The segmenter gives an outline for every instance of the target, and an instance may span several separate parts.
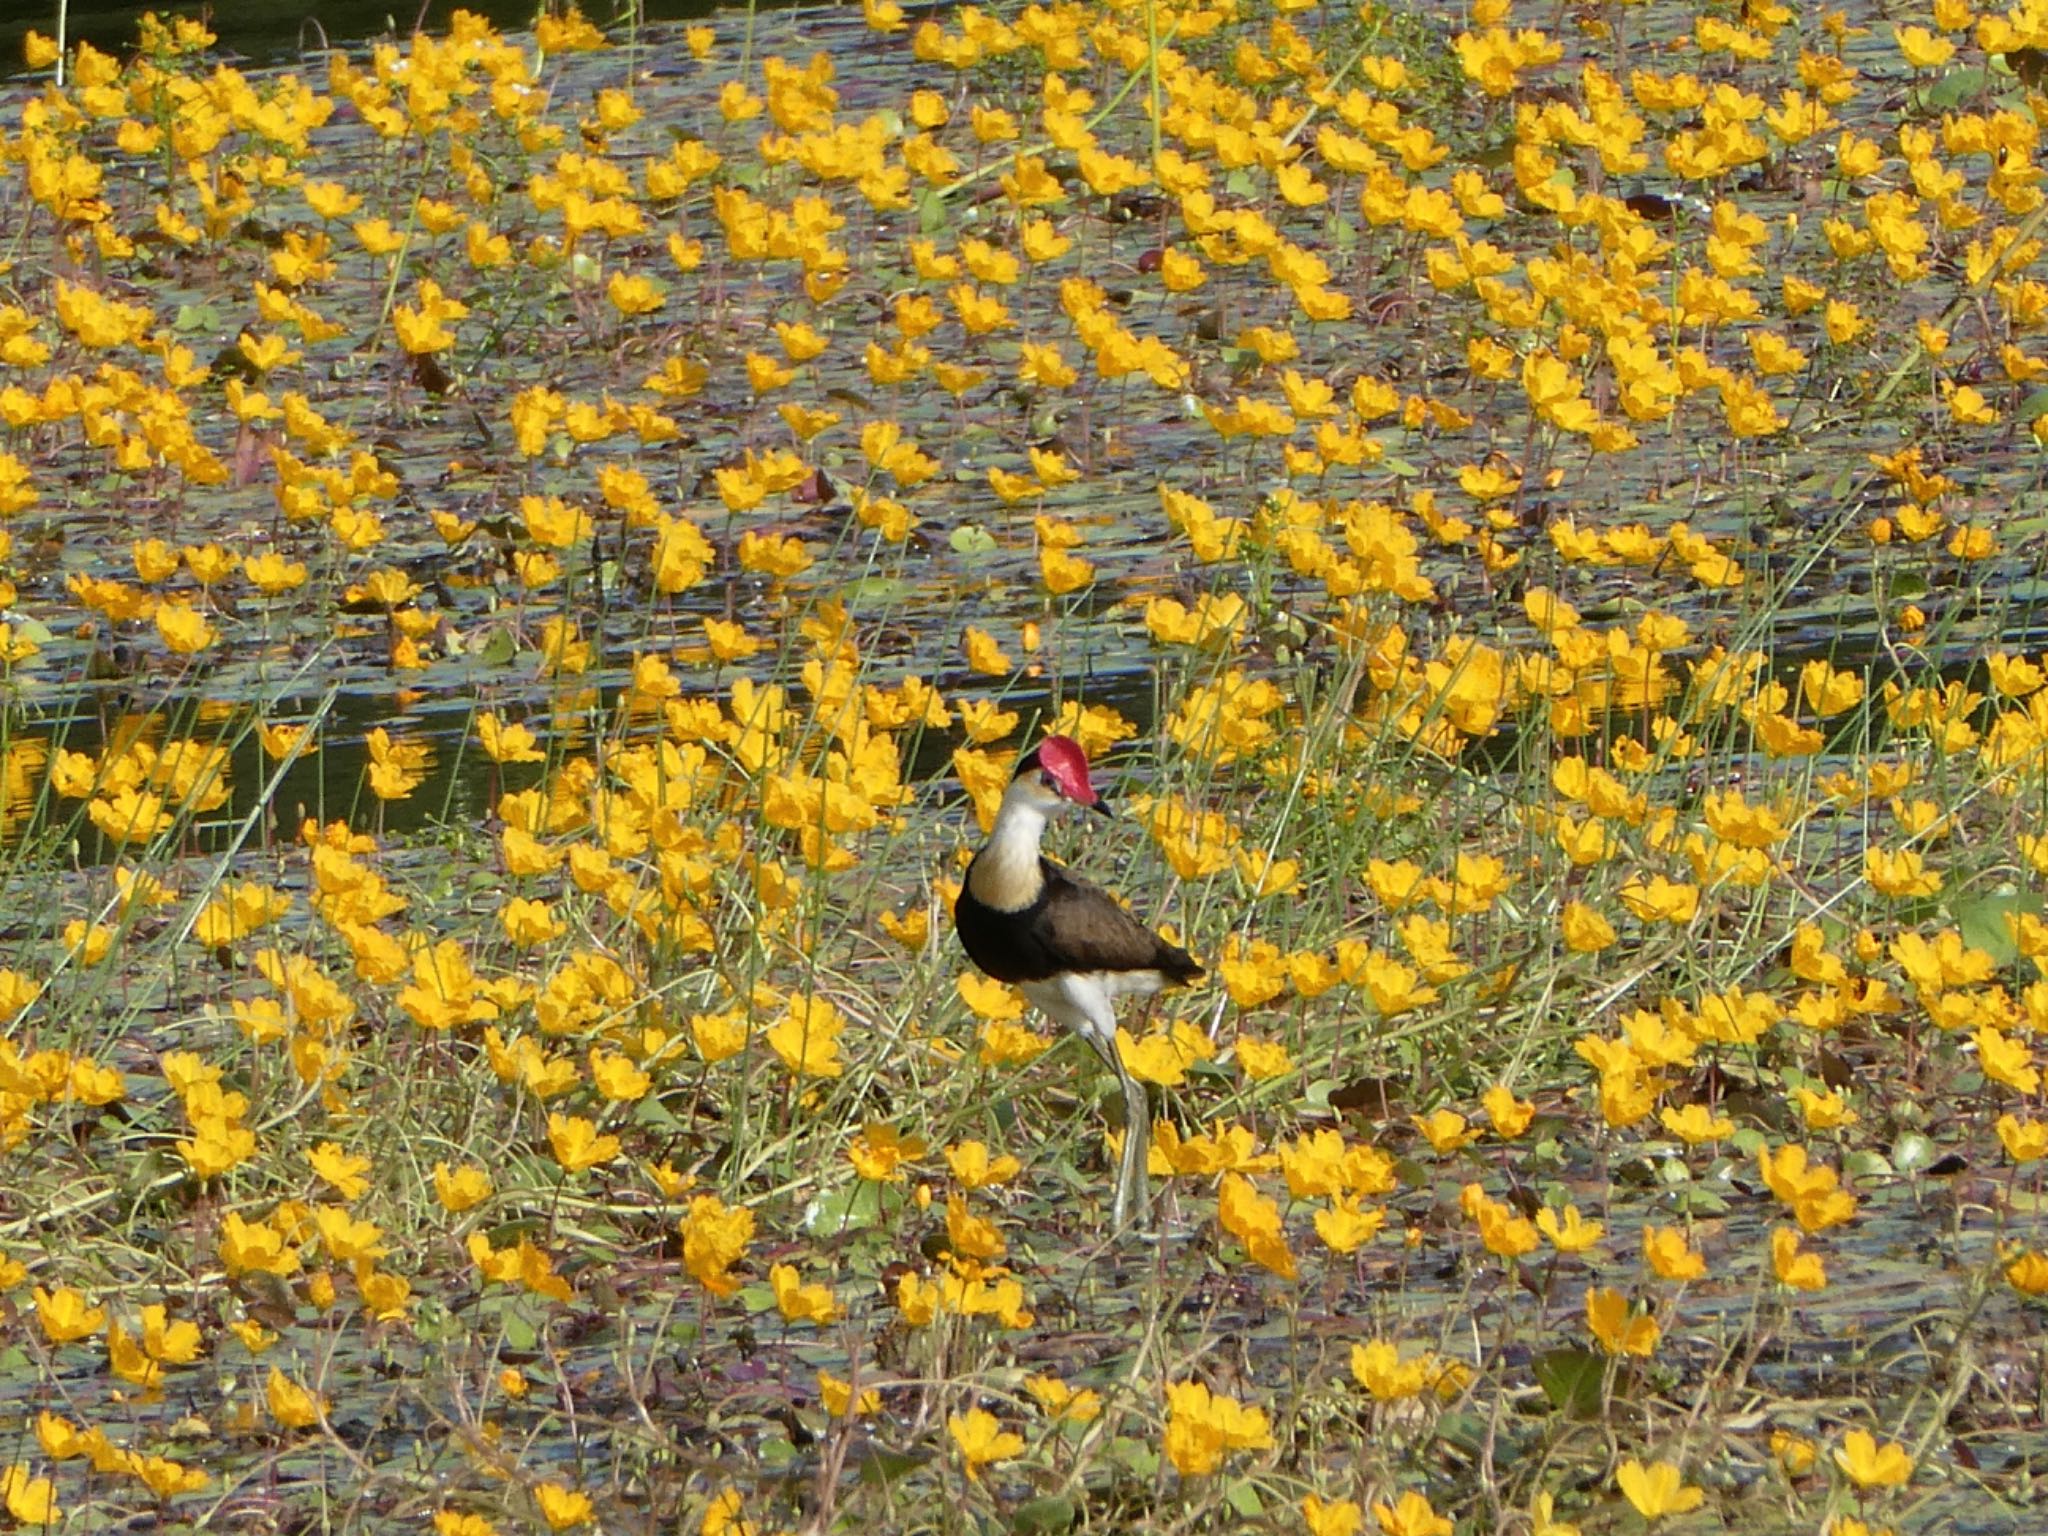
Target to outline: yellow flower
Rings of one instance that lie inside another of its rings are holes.
[[[707,617],[700,622],[708,646],[714,659],[722,663],[746,660],[760,651],[765,642],[747,632],[743,625],[721,619]]]
[[[126,1470],[135,1477],[159,1499],[167,1499],[178,1494],[198,1491],[207,1487],[211,1480],[208,1473],[198,1468],[189,1468],[166,1457],[129,1452]]]
[[[1862,701],[1865,689],[1863,676],[1858,672],[1834,669],[1823,657],[1805,663],[1800,674],[1800,692],[1808,707],[1819,718],[1829,718],[1847,711]]]
[[[1411,1116],[1411,1120],[1436,1152],[1442,1154],[1457,1150],[1477,1139],[1478,1131],[1469,1128],[1465,1117],[1443,1107],[1425,1116]]]
[[[307,1156],[316,1175],[332,1186],[344,1201],[356,1200],[370,1187],[363,1175],[373,1166],[368,1158],[348,1155],[336,1141],[325,1141],[317,1145]]]
[[[1771,1453],[1788,1475],[1801,1476],[1810,1470],[1817,1458],[1818,1448],[1812,1440],[1783,1429],[1774,1429],[1769,1442]]]
[[[561,936],[567,929],[554,915],[546,903],[526,898],[515,898],[509,900],[499,912],[501,926],[508,940],[518,948],[534,948]]]
[[[962,1195],[956,1192],[947,1197],[947,1242],[954,1259],[984,1262],[1000,1259],[1006,1250],[1006,1241],[993,1223],[972,1213]]]
[[[1256,1008],[1280,996],[1289,984],[1290,971],[1287,958],[1277,946],[1263,940],[1243,941],[1235,934],[1227,941],[1217,971],[1232,1001],[1241,1009]]]
[[[1390,1019],[1436,1001],[1439,995],[1435,988],[1423,984],[1420,975],[1412,968],[1378,951],[1372,951],[1365,958],[1357,979],[1363,986],[1383,1020]]]
[[[737,552],[742,569],[783,579],[799,575],[810,567],[815,557],[814,549],[796,536],[780,536],[748,530],[741,535]]]
[[[595,1516],[595,1508],[588,1494],[553,1482],[546,1482],[534,1487],[533,1495],[550,1530],[560,1531],[592,1522]]]
[[[1017,1023],[1000,1020],[992,1020],[984,1024],[979,1037],[980,1055],[996,1065],[1019,1065],[1029,1062],[1049,1049],[1053,1043],[1049,1038]]]
[[[39,1326],[48,1342],[59,1344],[81,1340],[99,1332],[108,1319],[105,1308],[89,1306],[82,1294],[69,1287],[60,1287],[52,1293],[37,1285],[32,1292]]]
[[[168,601],[158,605],[154,617],[155,627],[168,648],[175,654],[192,655],[213,645],[218,633],[205,617],[188,603]]]
[[[284,1375],[276,1366],[270,1369],[266,1390],[266,1404],[273,1419],[282,1427],[289,1430],[307,1429],[318,1423],[328,1408],[327,1401]]]
[[[1538,1232],[1532,1223],[1516,1214],[1512,1207],[1489,1198],[1477,1183],[1465,1185],[1461,1193],[1461,1207],[1477,1226],[1483,1243],[1489,1252],[1504,1258],[1518,1258],[1534,1251],[1539,1242]]]
[[[1661,1336],[1661,1330],[1653,1318],[1647,1315],[1632,1315],[1627,1298],[1614,1289],[1594,1288],[1587,1293],[1585,1304],[1589,1329],[1609,1355],[1629,1355],[1646,1358],[1654,1353]]]
[[[954,1178],[964,1189],[972,1190],[986,1186],[1005,1184],[1016,1178],[1021,1171],[1021,1165],[1015,1157],[1007,1155],[991,1158],[987,1146],[976,1140],[948,1146],[945,1150],[945,1157]]]
[[[563,1170],[575,1172],[608,1163],[619,1157],[621,1146],[618,1136],[598,1133],[595,1123],[585,1117],[550,1113],[547,1122],[548,1139],[555,1158]]]
[[[1219,1195],[1218,1223],[1241,1242],[1252,1260],[1285,1279],[1295,1279],[1296,1265],[1286,1242],[1277,1203],[1258,1192],[1255,1186],[1241,1174],[1234,1172],[1225,1175]]]
[[[77,958],[79,964],[87,966],[99,964],[110,952],[116,931],[104,924],[88,924],[84,919],[74,919],[65,925],[62,936],[65,949]]]
[[[1355,1379],[1379,1401],[1391,1402],[1418,1395],[1429,1387],[1437,1369],[1435,1357],[1426,1352],[1405,1362],[1401,1361],[1399,1345],[1376,1339],[1369,1343],[1352,1345],[1350,1357],[1351,1370]]]
[[[1698,1278],[1706,1272],[1704,1257],[1691,1248],[1682,1230],[1647,1226],[1643,1230],[1641,1242],[1645,1260],[1659,1277],[1668,1280],[1689,1280]]]
[[[663,1200],[672,1201],[678,1199],[695,1181],[693,1175],[677,1171],[668,1159],[657,1163],[643,1161],[642,1168]]]
[[[2005,1262],[2005,1273],[2009,1283],[2022,1294],[2033,1296],[2048,1294],[2048,1256],[2038,1251],[2028,1250],[2019,1253]]]
[[[20,1527],[54,1527],[62,1523],[62,1514],[54,1495],[54,1485],[49,1477],[32,1475],[26,1466],[16,1464],[0,1468],[0,1497],[13,1521]]]
[[[986,1020],[1013,1021],[1022,1018],[1025,1010],[1024,1000],[1014,987],[974,971],[963,971],[956,978],[956,989],[961,999],[975,1015]]]
[[[1724,1117],[1717,1117],[1703,1104],[1695,1102],[1678,1109],[1667,1106],[1660,1110],[1659,1117],[1666,1130],[1683,1140],[1690,1146],[1725,1138],[1734,1134],[1734,1122]]]
[[[837,1054],[844,1021],[836,1008],[826,999],[814,994],[808,997],[792,997],[784,1016],[765,1033],[765,1041],[795,1077],[839,1077],[845,1069]]]
[[[744,1016],[735,1010],[712,1014],[695,1014],[689,1019],[692,1041],[700,1058],[708,1064],[714,1064],[736,1055],[745,1048],[748,1030]]]
[[[905,1176],[902,1165],[923,1155],[927,1146],[921,1138],[904,1137],[891,1126],[881,1122],[870,1122],[848,1147],[848,1158],[860,1178],[876,1182],[901,1182]]]
[[[1565,938],[1565,947],[1579,954],[1596,954],[1614,942],[1614,926],[1600,913],[1582,901],[1568,901],[1559,915],[1559,934]]]
[[[432,1171],[436,1198],[446,1211],[458,1214],[475,1206],[491,1194],[493,1187],[490,1177],[484,1169],[469,1164],[452,1170],[445,1162],[437,1162]]]
[[[590,1084],[613,1104],[635,1104],[653,1092],[653,1079],[622,1051],[601,1051],[596,1047],[590,1047]]]
[[[699,1536],[756,1536],[757,1528],[754,1523],[743,1518],[744,1498],[737,1488],[725,1488],[715,1495],[705,1509],[699,1524]]]
[[[644,275],[614,271],[607,284],[606,295],[609,302],[621,315],[629,318],[642,316],[660,309],[666,302],[666,292],[660,284]]]
[[[1921,25],[1893,27],[1893,39],[1905,61],[1913,70],[1926,70],[1938,68],[1949,61],[1955,51],[1955,42],[1934,33]]]
[[[882,1401],[879,1391],[872,1388],[862,1389],[856,1401],[850,1382],[835,1377],[821,1368],[816,1374],[821,1402],[831,1416],[838,1418],[875,1413],[881,1409]]]
[[[263,1354],[276,1343],[276,1335],[252,1317],[243,1317],[226,1325],[238,1339],[242,1339],[242,1348],[253,1354]]]
[[[921,1327],[930,1323],[937,1315],[940,1301],[939,1288],[913,1273],[904,1273],[899,1280],[896,1295],[897,1305],[905,1320],[913,1327]]]
[[[740,1261],[755,1231],[754,1211],[746,1207],[728,1207],[714,1194],[696,1196],[682,1225],[684,1265],[694,1278],[714,1295],[727,1296],[739,1290],[740,1280],[728,1273],[730,1267]]]
[[[1202,1381],[1186,1381],[1167,1384],[1168,1416],[1164,1446],[1169,1460],[1183,1477],[1204,1476],[1217,1471],[1231,1450],[1272,1448],[1268,1418],[1261,1409],[1246,1407],[1231,1397],[1212,1393]]]
[[[1847,1104],[1838,1091],[1823,1093],[1802,1086],[1792,1089],[1792,1096],[1800,1110],[1806,1126],[1811,1130],[1833,1129],[1857,1123],[1860,1117]]]
[[[1197,1062],[1212,1059],[1217,1050],[1203,1031],[1185,1021],[1177,1021],[1167,1029],[1151,1032],[1141,1039],[1135,1039],[1119,1025],[1116,1040],[1119,1057],[1130,1074],[1141,1081],[1175,1088],[1185,1082],[1187,1069]]]
[[[1293,1070],[1294,1064],[1285,1043],[1262,1040],[1251,1035],[1239,1035],[1234,1047],[1234,1055],[1240,1070],[1246,1078],[1254,1082],[1265,1081],[1282,1076]]]
[[[981,1467],[1013,1459],[1025,1449],[1021,1435],[1003,1429],[994,1415],[980,1408],[973,1408],[963,1415],[949,1415],[947,1425],[949,1434],[965,1460],[969,1479],[977,1478]]]
[[[1870,885],[1882,895],[1896,899],[1929,897],[1936,894],[1943,888],[1940,874],[1927,869],[1922,855],[1915,849],[1890,850],[1874,847],[1866,850],[1864,860],[1864,874]]]
[[[1024,1386],[1045,1413],[1055,1419],[1081,1423],[1092,1422],[1101,1412],[1102,1402],[1100,1394],[1092,1389],[1076,1389],[1055,1376],[1041,1375],[1025,1379]]]
[[[778,1264],[771,1267],[770,1282],[780,1314],[788,1322],[815,1322],[822,1325],[832,1323],[839,1315],[838,1306],[829,1288],[823,1285],[803,1285],[798,1272],[793,1265]]]
[[[1985,1077],[2030,1097],[2037,1092],[2041,1081],[2039,1069],[2032,1064],[2030,1051],[2024,1043],[1987,1024],[1977,1027],[1973,1036],[1977,1048],[1979,1065]]]
[[[1309,1536],[1355,1536],[1362,1526],[1363,1510],[1355,1501],[1341,1500],[1326,1502],[1313,1493],[1303,1496],[1300,1507]]]
[[[1834,1462],[1859,1489],[1901,1487],[1910,1480],[1914,1469],[1913,1457],[1901,1446],[1890,1442],[1880,1445],[1869,1432],[1860,1429],[1847,1432],[1842,1445],[1834,1453]]]
[[[1496,1084],[1488,1089],[1482,1097],[1482,1103],[1491,1121],[1496,1134],[1505,1140],[1516,1140],[1527,1130],[1534,1117],[1536,1107],[1532,1101],[1517,1100],[1504,1084]]]
[[[1048,591],[1055,595],[1065,595],[1087,586],[1094,580],[1094,567],[1091,562],[1073,555],[1064,549],[1044,547],[1038,552],[1042,580]]]
[[[1332,1193],[1328,1207],[1315,1213],[1314,1224],[1318,1236],[1331,1251],[1340,1254],[1349,1254],[1377,1235],[1384,1225],[1386,1217],[1385,1210],[1368,1210],[1361,1208],[1358,1197]]]
[[[2010,1113],[2001,1115],[1994,1128],[2007,1154],[2015,1163],[2026,1163],[2048,1156],[2048,1122],[2031,1119],[2022,1121]]]
[[[1817,1254],[1800,1252],[1800,1235],[1792,1228],[1778,1227],[1772,1233],[1772,1253],[1774,1272],[1780,1283],[1794,1290],[1819,1291],[1828,1285],[1823,1261]]]
[[[1690,923],[1697,914],[1699,905],[1699,889],[1696,885],[1676,883],[1659,874],[1647,881],[1633,880],[1623,886],[1619,892],[1620,899],[1638,919],[1644,922],[1662,922],[1680,926]]]
[[[1647,1466],[1632,1456],[1618,1469],[1615,1479],[1616,1487],[1645,1520],[1655,1521],[1667,1515],[1688,1513],[1704,1503],[1704,1490],[1684,1484],[1681,1467],[1658,1461]]]
[[[381,1240],[384,1232],[375,1223],[355,1218],[342,1206],[320,1205],[313,1213],[317,1231],[322,1245],[330,1257],[341,1264],[382,1257],[387,1251]]]
[[[1395,1505],[1376,1501],[1373,1506],[1374,1516],[1386,1536],[1453,1536],[1454,1526],[1450,1519],[1438,1514],[1423,1494],[1411,1490],[1404,1493]]]
[[[161,1392],[164,1373],[163,1363],[148,1356],[128,1331],[118,1320],[108,1326],[107,1349],[110,1369],[123,1380],[140,1390],[147,1400],[154,1400]]]
[[[1536,1226],[1560,1253],[1581,1253],[1597,1245],[1604,1235],[1604,1224],[1596,1221],[1590,1222],[1584,1220],[1575,1204],[1567,1204],[1561,1216],[1548,1205],[1539,1210],[1535,1219]]]
[[[217,1251],[224,1270],[231,1276],[259,1272],[281,1277],[295,1273],[301,1266],[295,1243],[288,1247],[282,1234],[271,1225],[247,1222],[238,1213],[230,1211],[223,1219]]]

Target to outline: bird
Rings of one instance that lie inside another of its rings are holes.
[[[1086,1041],[1118,1080],[1125,1107],[1125,1133],[1111,1219],[1117,1233],[1145,1206],[1149,1109],[1144,1089],[1125,1066],[1117,1046],[1116,1000],[1193,982],[1205,972],[1199,961],[1133,916],[1109,893],[1079,878],[1041,852],[1047,821],[1075,805],[1109,816],[1111,808],[1092,785],[1084,749],[1067,735],[1049,734],[1018,762],[987,839],[970,862],[954,909],[955,931],[973,964],[995,980],[1015,985],[1040,1012]]]

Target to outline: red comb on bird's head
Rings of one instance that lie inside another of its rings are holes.
[[[1066,799],[1084,807],[1095,807],[1099,798],[1090,782],[1088,760],[1078,743],[1064,735],[1049,735],[1041,741],[1032,755],[1043,774]]]

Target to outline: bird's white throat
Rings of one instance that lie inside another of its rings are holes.
[[[1021,782],[1012,785],[1001,803],[990,836],[968,873],[968,889],[976,900],[998,911],[1014,911],[1029,906],[1038,896],[1044,883],[1039,861],[1047,819],[1045,811],[1036,803],[1030,786]]]

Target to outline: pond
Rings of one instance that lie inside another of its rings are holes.
[[[1427,1498],[1471,1531],[1634,1529],[1628,1463],[1672,1471],[1671,1529],[1813,1530],[1853,1509],[1900,1528],[2026,1531],[2039,1455],[2043,984],[2043,550],[2039,290],[1983,280],[1993,226],[2033,263],[2028,94],[1961,22],[1953,69],[1868,5],[1811,24],[1653,4],[1496,27],[1416,9],[869,5],[646,26],[627,48],[427,35],[380,65],[366,41],[219,9],[239,78],[200,58],[53,114],[42,77],[0,84],[11,291],[0,311],[4,620],[0,1289],[26,1324],[0,1355],[0,1413],[75,1522],[574,1525],[573,1493],[610,1529],[717,1529],[728,1490],[765,1524],[934,1531],[1295,1527],[1309,1500]],[[1156,1232],[1105,1231],[1101,1073],[1048,1055],[1021,998],[966,971],[947,903],[1017,751],[1055,722],[1085,740],[1129,818],[1053,836],[1211,969],[1116,1049],[1154,1088]],[[1376,1388],[1350,1349],[1390,1343],[1414,1379]],[[205,1470],[213,1490],[176,1492],[133,1451]]]

